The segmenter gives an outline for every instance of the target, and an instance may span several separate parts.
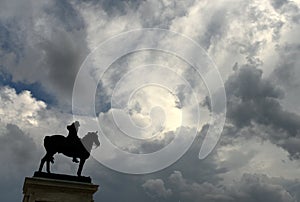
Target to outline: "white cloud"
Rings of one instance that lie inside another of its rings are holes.
[[[12,123],[18,125],[20,124],[24,126],[28,124],[32,127],[38,126],[39,121],[40,117],[39,115],[39,111],[45,110],[47,106],[43,101],[39,101],[32,97],[31,93],[28,91],[24,91],[19,94],[12,88],[6,87],[2,87],[0,90],[0,106],[1,124]]]
[[[72,119],[72,114],[63,113],[55,108],[48,109],[46,103],[33,97],[30,91],[26,90],[18,93],[13,88],[7,87],[0,87],[0,113],[1,117],[0,126],[0,130],[4,132],[7,124],[13,124],[17,126],[26,133],[28,133],[31,138],[33,138],[39,147],[42,146],[42,140],[46,134],[47,135],[58,134],[67,135],[67,131],[66,126],[71,123]],[[81,137],[85,134],[80,134]]]

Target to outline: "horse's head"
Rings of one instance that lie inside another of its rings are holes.
[[[93,144],[95,144],[97,148],[100,144],[100,142],[98,138],[98,131],[94,132],[88,132],[87,135],[82,138],[82,142],[87,151],[90,152],[93,146]]]
[[[93,142],[94,143],[95,143],[97,147],[100,146],[100,142],[98,136],[98,131],[94,132],[88,132],[88,134]]]

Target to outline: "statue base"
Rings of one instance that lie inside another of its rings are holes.
[[[64,180],[69,181],[73,181],[82,182],[91,183],[91,179],[90,177],[80,176],[74,176],[62,174],[49,173],[41,172],[35,172],[33,177],[38,177],[51,179]]]
[[[33,177],[26,177],[23,188],[23,193],[24,195],[23,202],[31,202],[42,201],[49,202],[47,201],[56,202],[93,202],[93,195],[98,189],[98,185],[92,184],[90,177],[80,177],[67,175],[55,174],[51,174],[40,172],[35,172]]]

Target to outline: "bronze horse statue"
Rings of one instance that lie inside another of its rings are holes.
[[[61,135],[57,135],[47,136],[44,139],[44,146],[46,151],[46,155],[41,159],[40,167],[39,168],[39,172],[41,172],[45,162],[47,162],[46,167],[47,172],[50,173],[50,162],[54,164],[54,158],[53,156],[57,153],[61,153],[69,157],[75,157],[80,159],[79,165],[77,173],[78,176],[81,176],[82,169],[85,162],[89,157],[92,148],[94,143],[95,143],[97,147],[101,144],[100,143],[98,137],[98,131],[94,132],[90,132],[79,141],[75,143],[70,143],[66,137]]]

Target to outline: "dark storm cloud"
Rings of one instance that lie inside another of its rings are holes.
[[[282,0],[270,0],[271,4],[277,12],[281,13],[282,14],[293,22],[297,24],[299,24],[300,22],[300,15],[299,10],[300,12],[299,6],[294,1]]]
[[[2,163],[0,169],[0,175],[1,179],[0,183],[1,193],[1,201],[12,202],[17,201],[21,201],[21,193],[24,177],[25,176],[31,176],[33,172],[38,165],[39,156],[38,155],[37,148],[33,140],[19,128],[16,125],[8,124],[4,133],[5,134],[0,134],[0,158]]]
[[[285,4],[288,3],[288,0],[272,0],[270,1],[272,6],[276,9],[280,8],[281,7]]]
[[[173,20],[184,16],[188,14],[188,8],[192,6],[195,1],[194,0],[180,1],[168,1],[158,0],[156,1],[145,1],[139,6],[138,11],[140,15],[143,20],[141,22],[144,28],[145,27],[154,27],[165,28],[165,29],[169,28],[172,23]]]
[[[49,2],[40,2],[36,3],[28,2],[32,9],[24,9],[21,14],[13,16],[8,15],[0,19],[0,40],[1,50],[0,54],[1,60],[0,66],[3,73],[12,76],[12,82],[29,84],[38,83],[60,102],[59,104],[69,104],[71,96],[74,81],[78,70],[83,60],[86,56],[88,51],[86,40],[85,24],[80,14],[74,9],[72,4],[67,1],[53,1]],[[15,9],[10,12],[17,12]]]
[[[106,12],[109,17],[119,16],[121,15],[125,15],[128,10],[128,9],[135,10],[137,9],[140,4],[144,2],[143,0],[142,1],[134,0],[91,0],[77,1],[79,0],[75,1],[79,4],[84,3],[89,3],[94,6],[100,5],[99,6]]]
[[[7,52],[14,52],[16,55],[18,60],[21,56],[21,51],[23,50],[23,46],[22,41],[21,42],[18,38],[20,37],[17,35],[17,33],[11,31],[12,27],[16,25],[14,24],[17,22],[11,21],[12,22],[8,22],[5,24],[0,22],[0,47]],[[0,54],[1,58],[3,56],[3,52],[2,54]]]
[[[76,35],[71,37],[70,34],[62,30],[56,30],[53,38],[49,40],[47,39],[42,40],[39,45],[41,50],[44,51],[44,60],[46,67],[44,67],[44,71],[48,71],[48,77],[51,84],[56,89],[60,89],[61,93],[70,96],[72,92],[75,79],[76,75],[81,63],[85,56],[85,51],[83,47],[78,43]]]
[[[167,180],[169,181],[171,187],[175,194],[174,194],[176,199],[184,201],[205,201],[209,202],[214,201],[230,201],[231,198],[227,196],[224,192],[221,187],[219,188],[216,186],[208,182],[204,182],[200,184],[192,180],[185,179],[183,175],[180,171],[174,171],[169,177]]]
[[[228,28],[228,24],[226,16],[226,9],[222,9],[215,11],[215,12],[210,18],[206,27],[204,35],[200,39],[200,43],[206,50],[209,49],[210,45],[214,43],[215,43],[215,41],[219,40],[225,36],[222,35],[226,34],[226,32]]]
[[[88,50],[85,40],[86,34],[84,29],[84,25],[79,13],[76,12],[68,2],[61,2],[48,9],[49,17],[53,18],[53,24],[50,24],[48,29],[51,33],[50,38],[42,38],[38,39],[37,47],[43,52],[42,61],[43,71],[48,73],[46,76],[48,81],[44,82],[45,85],[49,84],[48,89],[54,93],[58,93],[58,97],[66,97],[66,99],[70,99],[77,72],[80,66],[87,54]]]
[[[51,7],[45,7],[45,12],[49,14],[54,16],[57,23],[62,25],[66,30],[67,31],[80,30],[86,27],[85,26],[84,20],[80,14],[75,10],[70,2],[63,0],[54,0]]]
[[[243,66],[232,75],[228,79],[225,84],[226,88],[228,102],[227,109],[228,109],[227,113],[228,121],[232,122],[237,129],[240,129],[246,127],[252,127],[256,124],[262,125],[267,127],[266,132],[268,137],[272,142],[288,151],[292,158],[299,158],[300,147],[298,139],[300,138],[299,131],[300,133],[300,116],[292,112],[284,110],[280,102],[284,95],[281,89],[279,88],[267,78],[262,77],[263,71],[254,66],[248,65]]]
[[[53,84],[55,88],[60,89],[64,93],[70,96],[72,91],[74,81],[78,70],[83,60],[87,54],[88,50],[85,40],[85,26],[84,21],[80,14],[73,7],[68,1],[60,1],[56,0],[51,7],[45,8],[45,12],[49,15],[48,18],[50,19],[49,28],[51,35],[50,39],[41,37],[38,45],[41,51],[44,51],[44,65],[48,66],[43,71],[47,71],[51,84]]]
[[[256,119],[269,118],[264,116],[264,105],[268,105],[268,104],[273,102],[273,100],[281,97],[283,93],[281,92],[279,88],[275,88],[270,81],[262,78],[262,70],[258,69],[255,67],[248,65],[243,66],[237,72],[230,76],[225,85],[229,103],[228,106],[228,117],[235,122],[236,126],[242,126],[251,124],[251,119]],[[261,115],[265,117],[260,118]]]
[[[170,201],[179,200],[192,202],[196,201],[215,202],[237,202],[241,201],[246,202],[265,202],[269,201],[276,202],[297,202],[298,192],[289,188],[292,187],[299,187],[299,181],[286,180],[282,178],[270,178],[266,175],[250,174],[244,174],[240,180],[230,185],[216,185],[208,182],[198,183],[193,180],[186,179],[180,171],[174,171],[165,181],[161,179],[152,179],[145,182],[143,188],[150,193],[152,193],[152,197],[160,197],[161,201]],[[170,199],[168,200],[164,200],[166,197],[165,193]]]
[[[118,16],[124,16],[129,13],[130,14],[133,12],[137,13],[139,18],[141,19],[140,23],[141,23],[143,27],[149,28],[151,27],[168,28],[172,24],[172,20],[179,17],[185,16],[187,13],[187,9],[192,6],[195,1],[194,0],[182,1],[162,1],[164,0],[151,1],[141,0],[143,1],[131,0],[102,0],[98,1],[92,0],[85,0],[93,6],[98,6],[105,11],[106,14],[111,18]]]
[[[295,197],[292,195],[296,194],[288,191],[287,188],[282,185],[275,179],[270,178],[265,175],[253,174],[244,174],[239,182],[234,185],[234,186],[229,188],[229,193],[232,197],[236,201],[255,202],[253,201],[260,202],[270,201],[279,202],[292,202],[296,201]],[[296,184],[298,183],[294,182]]]

